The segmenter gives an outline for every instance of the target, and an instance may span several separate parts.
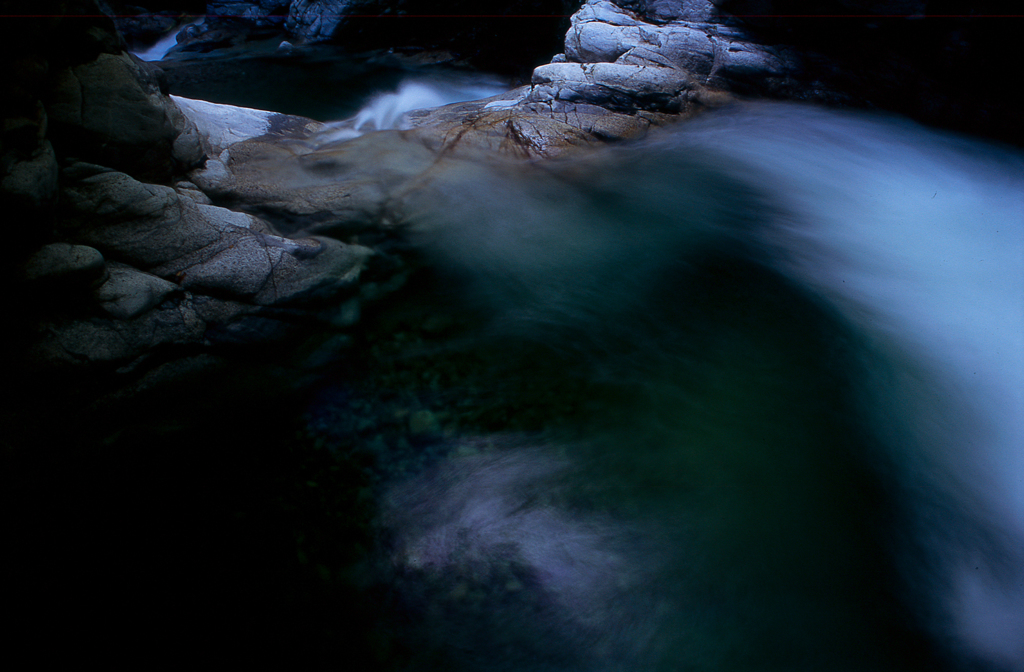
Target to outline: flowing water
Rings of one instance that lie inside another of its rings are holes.
[[[162,37],[153,44],[140,51],[134,52],[137,57],[144,61],[159,61],[165,58],[170,50],[178,44],[178,36],[191,26],[198,26],[203,24],[204,20],[200,20],[187,23],[180,26]]]
[[[116,412],[88,432],[58,408],[51,431],[66,448],[44,441],[19,459],[30,467],[10,492],[39,511],[21,516],[14,538],[22,580],[33,592],[17,619],[46,646],[73,633],[108,658],[137,645],[148,653],[216,650],[238,659],[281,654],[298,670],[328,662],[357,670],[615,671],[1024,670],[1024,159],[1018,151],[926,130],[903,120],[767,103],[739,106],[620,145],[540,163],[447,156],[393,203],[405,249],[414,248],[422,267],[398,294],[367,309],[349,357],[329,368],[317,394],[296,399],[276,387],[290,369],[265,379],[258,366],[278,353],[255,351],[246,392],[272,387],[268,403],[182,385],[141,414]],[[419,78],[346,103],[334,142],[359,135],[352,158],[401,176],[402,144],[401,114],[416,107],[488,94],[493,81]],[[27,422],[26,436],[44,435],[42,423]],[[114,616],[97,618],[97,605],[111,606]]]
[[[476,316],[450,343],[428,336],[418,345],[425,370],[435,370],[433,412],[450,425],[420,452],[422,466],[381,467],[377,585],[386,586],[402,669],[531,670],[705,670],[1024,669],[1024,160],[1016,151],[935,133],[900,120],[768,104],[736,107],[627,145],[566,161],[532,165],[452,159],[405,199],[406,231],[439,274],[410,300],[438,313]],[[408,454],[379,434],[378,465]],[[473,356],[472,374],[444,362],[455,356]]]
[[[494,77],[453,73],[446,73],[445,77],[433,76],[421,76],[417,78],[407,78],[401,81],[396,90],[376,93],[358,112],[354,117],[343,121],[330,123],[318,138],[318,142],[325,143],[354,138],[370,131],[403,128],[403,116],[409,112],[462,102],[482,99],[502,93],[507,89],[503,82]]]

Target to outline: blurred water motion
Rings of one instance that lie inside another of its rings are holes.
[[[184,31],[191,26],[198,26],[204,24],[204,19],[184,24],[163,36],[155,43],[139,51],[133,53],[140,59],[144,61],[161,61],[178,43],[178,36]]]
[[[1024,160],[1011,150],[933,133],[908,123],[784,105],[758,105],[725,111],[633,145],[560,164],[451,170],[448,183],[425,184],[411,196],[409,232],[449,282],[438,303],[464,301],[489,321],[458,347],[477,351],[494,366],[494,393],[507,395],[511,415],[552,398],[572,409],[543,431],[453,438],[450,456],[412,477],[396,479],[382,501],[383,574],[409,655],[408,669],[527,670],[1024,670]]]
[[[396,90],[375,94],[351,119],[330,123],[317,139],[318,142],[332,142],[357,137],[369,131],[403,128],[403,116],[408,112],[485,98],[504,92],[507,88],[498,78],[479,75],[468,75],[459,76],[455,73],[449,73],[444,77],[431,77],[407,78],[399,84]]]

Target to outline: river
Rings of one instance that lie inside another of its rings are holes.
[[[282,655],[299,669],[330,661],[359,670],[787,670],[1024,669],[1024,168],[1019,151],[927,130],[904,120],[779,104],[746,104],[628,143],[544,165],[483,160],[411,195],[407,233],[426,266],[393,300],[368,313],[352,359],[334,364],[314,389],[203,416],[200,392],[169,395],[156,423],[127,423],[89,444],[90,480],[77,483],[73,463],[54,478],[77,486],[54,506],[71,507],[77,493],[95,496],[54,533],[90,549],[69,568],[57,559],[37,572],[66,576],[85,596],[61,619],[86,619],[90,601],[110,601],[144,620],[120,619],[127,635],[156,647],[212,647],[237,657]],[[431,68],[338,92],[331,117],[330,142],[401,125],[403,111],[489,95],[504,83],[478,74]],[[219,102],[263,107],[263,93]],[[303,94],[274,78],[277,98]]]

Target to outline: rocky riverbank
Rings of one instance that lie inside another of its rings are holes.
[[[561,52],[533,70],[528,83],[489,98],[412,112],[395,129],[363,134],[343,124],[169,96],[173,77],[127,53],[124,38],[98,5],[82,0],[51,19],[7,19],[7,59],[4,66],[3,205],[12,223],[9,245],[15,256],[4,272],[15,293],[11,332],[19,346],[18,379],[47,397],[53,384],[74,396],[120,399],[242,362],[308,372],[351,356],[364,310],[401,287],[419,263],[404,233],[418,212],[435,208],[423,195],[447,193],[475,163],[546,161],[607,144],[631,140],[733,101],[758,97],[869,104],[856,86],[846,86],[816,41],[811,50],[797,38],[789,45],[778,30],[791,24],[755,20],[746,5],[705,1],[632,3],[589,0],[570,17]],[[261,41],[274,31],[312,44],[336,35],[301,19],[315,15],[313,3],[292,3],[285,15],[283,3],[254,3],[243,8],[211,3],[209,28],[258,27]],[[453,27],[450,36],[470,56],[486,35]],[[119,16],[118,24],[139,39],[145,30]],[[244,31],[232,43],[244,46],[254,35]],[[368,44],[379,48],[386,35],[377,33]],[[526,12],[514,2],[502,12]],[[977,115],[992,107],[980,98]],[[167,72],[187,62],[170,61]],[[15,15],[16,1],[3,6]]]
[[[539,436],[577,442],[579,426],[605,428],[626,446],[648,409],[627,372],[635,363],[679,374],[681,393],[730,429],[735,406],[750,412],[788,440],[787,414],[804,413],[807,431],[826,435],[817,418],[853,411],[846,387],[859,352],[838,321],[797,289],[694,230],[687,244],[700,250],[664,277],[693,294],[685,311],[655,291],[650,307],[670,317],[648,321],[635,278],[666,269],[648,265],[646,249],[680,242],[635,239],[585,227],[551,231],[532,209],[568,213],[580,201],[599,223],[616,206],[640,219],[693,208],[742,223],[762,216],[731,207],[760,198],[712,175],[668,205],[640,179],[616,181],[645,167],[601,150],[643,139],[724,106],[763,98],[901,111],[923,121],[1021,142],[1004,84],[984,55],[1014,56],[996,29],[962,18],[937,27],[921,20],[937,3],[904,1],[893,19],[878,2],[841,2],[848,33],[820,22],[821,34],[780,15],[779,3],[691,0],[506,2],[492,11],[505,19],[424,18],[429,2],[163,2],[158,16],[115,2],[72,0],[48,18],[4,19],[1,203],[8,223],[12,400],[4,407],[2,444],[15,500],[41,507],[17,524],[31,586],[45,598],[23,611],[25,630],[46,619],[47,604],[74,604],[64,621],[41,628],[62,636],[110,591],[127,613],[159,606],[161,635],[116,617],[134,638],[160,648],[185,631],[178,619],[196,618],[186,649],[224,627],[230,640],[284,651],[301,641],[299,659],[336,660],[336,649],[352,647],[365,669],[425,669],[474,656],[437,648],[438,632],[401,620],[445,604],[451,624],[501,645],[502,613],[556,618],[558,608],[535,600],[559,580],[527,573],[533,549],[519,538],[538,525],[558,536],[570,533],[563,518],[528,517],[482,537],[460,557],[442,530],[468,510],[465,499],[448,498],[444,512],[429,510],[440,483],[476,484],[503,516],[550,496],[562,509],[585,508],[596,525],[608,511],[594,493],[523,492],[501,448],[536,450]],[[340,45],[356,51],[364,75],[382,62],[498,69],[518,84],[495,96],[409,112],[389,130],[198,100],[174,88],[290,59],[311,65]],[[561,307],[600,298],[552,348],[508,328],[495,337],[488,302],[496,293],[513,308],[497,320],[526,318],[560,329]],[[890,511],[875,476],[858,471],[856,436],[840,449],[840,490],[854,505]],[[649,326],[657,349],[675,340],[657,329],[684,327],[702,358],[662,361],[631,345],[631,324]],[[618,537],[593,569],[622,578],[599,591],[605,605],[628,598],[639,575],[615,558],[642,547]],[[136,46],[185,25],[201,12],[206,22],[187,31],[164,68],[133,57],[120,27]],[[553,651],[540,644],[506,657],[513,668],[543,654],[570,666],[602,657],[593,651]],[[460,229],[461,247],[446,248],[439,225],[486,219],[490,237]],[[868,553],[825,531],[813,539],[834,560]],[[489,555],[511,537],[520,559],[487,572],[473,553]],[[872,558],[844,588],[882,585],[890,578]],[[940,86],[949,67],[967,82],[961,55],[982,86]],[[698,470],[735,469],[726,457],[688,455]],[[538,479],[557,478],[564,463],[540,450]],[[723,305],[754,318],[768,344],[757,342]],[[609,262],[590,272],[573,263],[600,248]],[[605,370],[578,354],[622,351]],[[583,642],[600,626],[582,620],[566,625]],[[743,386],[749,371],[771,391],[763,397]],[[641,647],[628,633],[608,640],[626,652]],[[515,184],[531,185],[538,201],[516,200]],[[482,288],[462,292],[461,275],[485,279]],[[430,563],[457,567],[456,577],[431,575]],[[4,15],[26,14],[25,3],[2,1]],[[506,259],[502,234],[527,251]],[[449,13],[473,14],[479,3],[454,2]],[[365,565],[369,549],[388,560],[384,568]],[[664,487],[656,459],[643,476]],[[882,614],[891,594],[865,597]],[[752,481],[775,466],[755,459]],[[758,569],[750,585],[777,585]],[[576,547],[590,554],[600,545],[593,536]],[[73,567],[63,561],[83,548],[87,558]],[[856,41],[881,35],[876,53]],[[124,556],[130,578],[122,581],[115,559]],[[807,448],[799,458],[818,466],[816,451]],[[784,509],[794,501],[766,486]],[[805,390],[802,376],[829,384]],[[739,422],[738,441],[756,444]],[[912,650],[923,636],[903,631]],[[574,559],[556,553],[559,572]],[[535,40],[524,24],[548,31]],[[918,47],[941,58],[914,58]],[[702,438],[699,425],[680,435]]]

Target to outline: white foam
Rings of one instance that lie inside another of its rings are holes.
[[[350,119],[329,124],[321,137],[322,141],[329,142],[353,138],[371,131],[405,128],[405,115],[413,111],[428,109],[490,97],[506,91],[506,87],[495,79],[457,77],[449,79],[425,78],[408,79],[402,82],[396,90],[377,94]]]

